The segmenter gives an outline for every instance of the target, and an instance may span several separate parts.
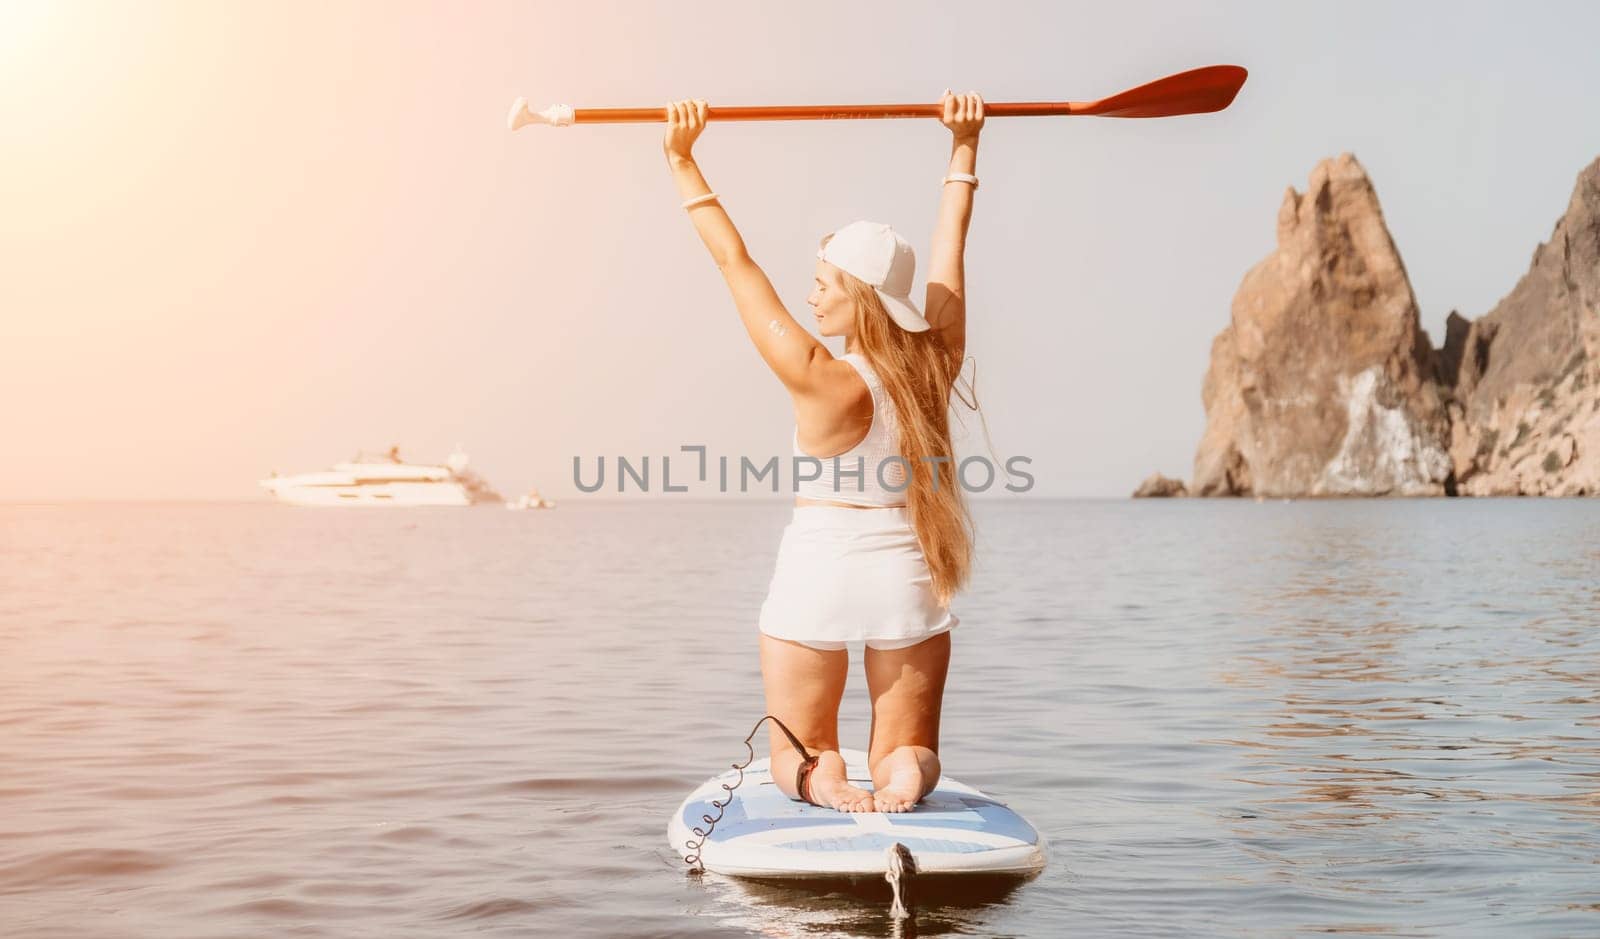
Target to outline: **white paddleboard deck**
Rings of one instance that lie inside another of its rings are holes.
[[[699,854],[706,870],[734,876],[792,879],[883,875],[888,848],[898,841],[912,851],[919,873],[1029,875],[1044,868],[1046,857],[1045,841],[1029,822],[1000,802],[974,788],[942,776],[935,790],[911,811],[900,813],[844,813],[791,799],[772,781],[768,758],[752,762]],[[696,788],[673,815],[668,826],[668,840],[681,858],[696,853],[686,843],[700,841],[693,828],[707,829],[704,815],[718,816],[712,801],[729,798],[723,784],[734,785],[740,773],[731,769]],[[864,751],[841,749],[851,784],[872,789]]]

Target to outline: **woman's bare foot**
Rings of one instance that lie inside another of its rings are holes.
[[[875,808],[873,793],[849,784],[843,758],[837,751],[829,750],[821,753],[817,764],[811,772],[808,785],[809,793],[814,803],[843,812],[873,812]]]
[[[898,747],[884,758],[874,773],[875,780],[883,781],[872,794],[877,811],[898,813],[912,810],[931,787],[930,782],[938,780],[939,767],[937,755],[925,747]]]

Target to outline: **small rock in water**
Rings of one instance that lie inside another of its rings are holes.
[[[1158,472],[1144,480],[1133,494],[1133,498],[1149,498],[1182,497],[1187,496],[1187,488],[1181,479],[1169,478]]]

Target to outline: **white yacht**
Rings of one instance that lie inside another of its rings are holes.
[[[458,446],[444,465],[409,464],[400,458],[397,447],[392,447],[385,456],[360,453],[351,461],[335,464],[330,470],[286,476],[276,474],[258,483],[281,502],[304,506],[373,505],[408,506],[464,506],[485,503],[498,503],[504,500],[480,476],[468,468],[468,457]]]

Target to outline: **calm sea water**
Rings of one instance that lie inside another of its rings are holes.
[[[828,896],[687,875],[663,835],[667,817],[693,785],[745,755],[740,741],[763,711],[753,625],[789,508],[776,502],[680,503],[662,497],[629,505],[566,501],[558,510],[306,510],[264,504],[0,506],[0,934],[7,936],[818,936],[890,934],[883,904],[842,893]],[[1600,501],[1062,502],[977,503],[979,569],[959,612],[943,745],[947,772],[1010,802],[1050,837],[1051,866],[1004,897],[922,908],[917,935],[1598,935],[1600,919]],[[853,675],[843,718],[846,745],[865,746],[868,708],[860,674]]]

